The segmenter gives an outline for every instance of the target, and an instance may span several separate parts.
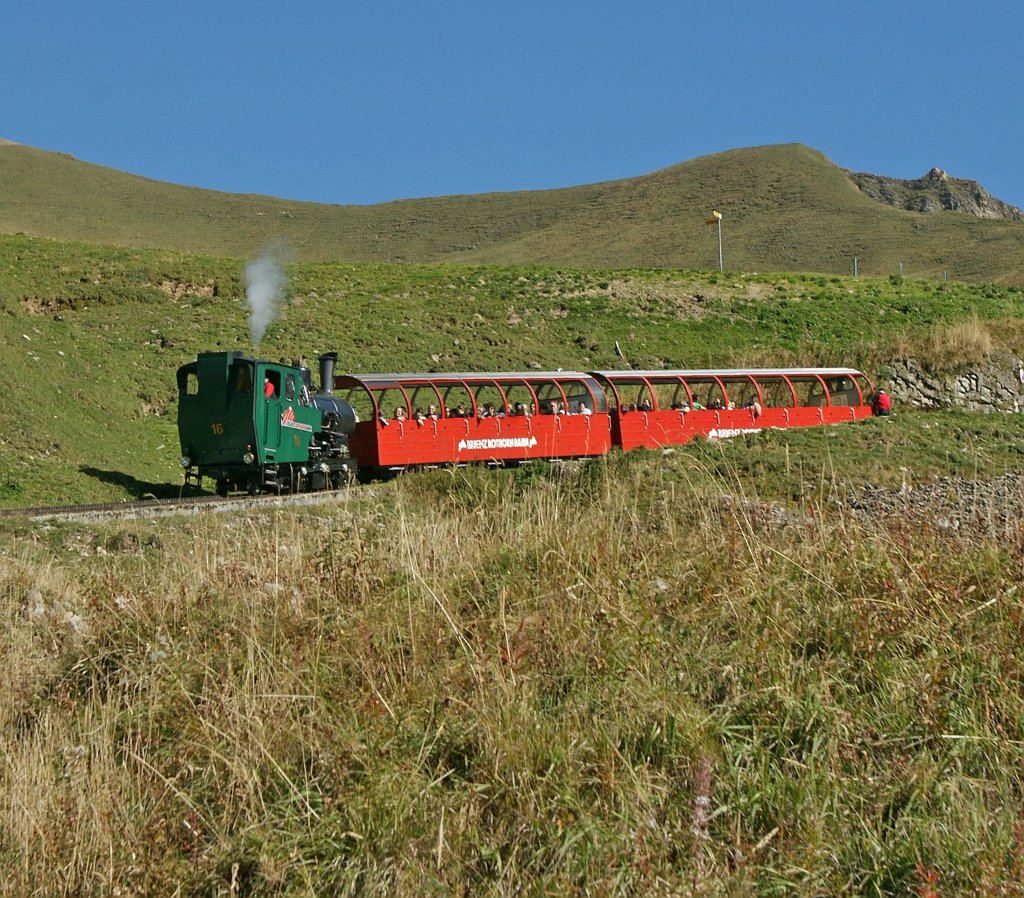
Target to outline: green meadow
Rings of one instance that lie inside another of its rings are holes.
[[[1004,490],[981,522],[941,526],[959,505],[952,486],[923,513],[857,514],[850,499],[863,490],[988,483],[1020,470],[1024,430],[1019,416],[899,409],[893,418],[557,465],[420,472],[344,492],[314,507],[88,524],[7,518],[0,521],[0,643],[9,686],[0,692],[0,855],[8,895],[243,896],[1018,895],[1024,893],[1024,701],[1021,497]],[[181,481],[175,425],[175,369],[204,349],[238,349],[285,360],[335,350],[353,371],[853,364],[882,382],[893,359],[912,356],[933,369],[953,370],[999,350],[1021,353],[1020,287],[942,279],[542,265],[291,261],[281,310],[257,349],[250,342],[241,259],[7,235],[0,238],[0,332],[6,363],[0,401],[0,504],[4,507],[177,495]]]
[[[1013,348],[1021,332],[1021,290],[1017,287],[906,279],[862,278],[786,273],[769,275],[652,269],[618,270],[498,266],[302,263],[286,265],[288,284],[278,314],[258,348],[252,347],[245,300],[244,265],[240,260],[140,249],[115,249],[17,236],[0,237],[0,337],[8,348],[7,387],[1,394],[0,506],[17,506],[176,494],[180,481],[175,416],[175,369],[205,349],[239,349],[271,358],[314,360],[318,352],[339,351],[342,369],[355,371],[645,368],[814,364],[858,366],[878,380],[890,359],[909,354],[935,365],[952,365],[978,350],[962,333],[981,333],[986,348]]]

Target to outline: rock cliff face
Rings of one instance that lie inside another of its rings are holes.
[[[903,210],[921,212],[955,211],[973,215],[980,218],[1024,221],[1024,211],[994,198],[977,181],[953,178],[940,168],[933,168],[924,177],[913,180],[901,180],[868,173],[847,171],[849,176],[863,193],[877,201]]]
[[[903,359],[892,362],[881,374],[878,385],[890,393],[895,403],[920,408],[949,407],[972,411],[1024,413],[1024,361],[1012,355],[996,353],[988,362],[957,373],[931,373],[913,359]]]

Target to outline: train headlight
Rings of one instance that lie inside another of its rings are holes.
[[[247,450],[243,455],[243,462],[248,465],[253,464],[255,460],[255,456],[252,452]]]
[[[181,456],[180,462],[182,467],[186,469],[190,468],[192,463],[189,455],[186,454]]]

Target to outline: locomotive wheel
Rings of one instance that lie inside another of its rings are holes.
[[[216,494],[222,498],[226,498],[228,494],[229,485],[226,479],[223,478],[216,481]]]
[[[247,491],[249,496],[257,496],[260,492],[260,485],[257,479],[253,478],[254,479],[250,479],[247,485]]]

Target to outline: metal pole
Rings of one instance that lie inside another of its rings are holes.
[[[718,242],[719,254],[720,271],[724,271],[723,251],[722,244],[722,220],[720,216],[717,219]]]

